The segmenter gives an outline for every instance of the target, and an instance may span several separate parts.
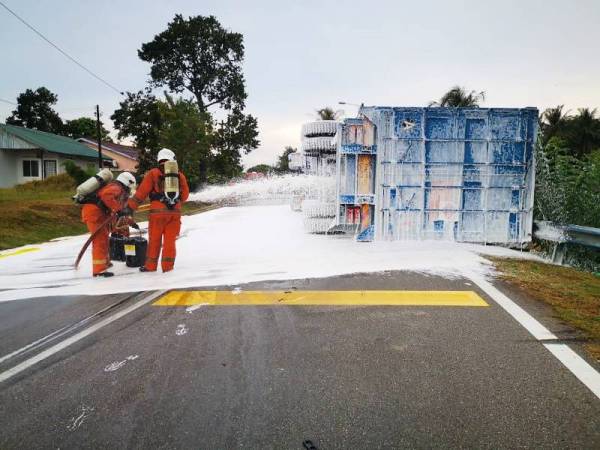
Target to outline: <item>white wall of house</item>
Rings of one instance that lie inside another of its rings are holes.
[[[80,167],[85,170],[97,167],[97,161],[93,159],[72,158],[64,155],[44,151],[42,157],[39,150],[32,150],[17,149],[13,150],[0,150],[0,188],[11,187],[20,184],[36,180],[42,179],[43,173],[43,164],[45,165],[48,176],[54,173],[58,174],[65,173],[64,163],[68,160],[74,161]]]
[[[7,187],[11,187],[17,184],[17,180],[16,161],[14,156],[9,153],[13,151],[0,150],[0,188]]]

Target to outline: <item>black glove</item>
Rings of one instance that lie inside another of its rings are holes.
[[[140,228],[138,224],[137,223],[134,223],[130,224],[131,227],[137,230],[141,229]]]

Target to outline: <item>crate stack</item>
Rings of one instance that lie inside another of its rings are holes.
[[[304,124],[302,128],[302,141],[301,148],[305,163],[304,171],[308,174],[322,178],[323,182],[318,184],[318,188],[310,190],[302,203],[302,210],[304,218],[304,227],[307,232],[321,234],[326,233],[334,224],[337,210],[335,186],[337,135],[340,123],[333,120],[322,120]]]
[[[341,127],[341,136],[339,149],[337,154],[338,164],[338,209],[339,215],[334,229],[343,232],[356,235],[356,240],[367,242],[373,240],[374,231],[375,189],[375,172],[377,148],[376,141],[376,128],[372,121],[365,117],[346,119]]]

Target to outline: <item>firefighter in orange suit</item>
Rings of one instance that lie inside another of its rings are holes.
[[[179,234],[181,225],[181,204],[187,200],[189,195],[189,189],[186,178],[182,172],[177,173],[179,181],[179,196],[175,202],[165,195],[164,187],[165,177],[164,163],[168,161],[175,161],[175,153],[168,149],[163,149],[158,152],[157,159],[160,167],[151,169],[145,176],[134,195],[129,200],[129,207],[134,210],[140,206],[148,196],[151,200],[149,220],[149,240],[145,265],[139,269],[143,272],[153,272],[157,270],[159,255],[162,247],[161,267],[163,272],[167,272],[173,270],[176,254],[176,239]]]
[[[111,224],[107,222],[111,215],[122,212],[126,207],[131,190],[135,189],[136,181],[134,176],[128,172],[123,172],[118,176],[116,180],[102,187],[83,205],[82,212],[82,221],[86,224],[88,229],[92,234],[101,227],[102,228],[93,239],[92,244],[93,276],[111,277],[114,273],[106,271],[111,265],[109,257],[109,228]]]

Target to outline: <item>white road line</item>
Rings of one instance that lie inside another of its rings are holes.
[[[54,338],[60,336],[60,334],[72,326],[68,325],[45,336],[31,343],[0,358],[0,364],[7,360],[22,353],[39,344],[43,342]]]
[[[153,293],[142,299],[136,303],[110,316],[103,320],[51,347],[35,356],[26,360],[14,367],[4,372],[0,373],[0,383],[10,378],[60,351],[84,338],[133,311],[165,294],[167,290],[161,290]]]
[[[555,340],[558,338],[538,321],[499,290],[481,276],[477,275],[471,275],[470,278],[482,289],[525,328],[538,340]]]
[[[545,341],[559,339],[539,322],[523,309],[481,276],[474,274],[470,274],[469,278],[473,281],[497,303],[516,320],[531,334],[538,340]],[[557,342],[544,342],[543,345],[570,371],[587,387],[600,399],[600,373],[570,348],[565,344]]]
[[[77,329],[82,327],[87,323],[113,308],[120,305],[134,296],[131,295],[113,304],[108,306],[97,312],[73,324],[67,325],[31,343],[0,358],[0,363],[33,349],[37,346],[40,345],[46,344],[59,338]]]
[[[543,345],[560,361],[600,399],[600,374],[596,371],[582,358],[569,347],[565,344],[559,343],[549,343]]]

